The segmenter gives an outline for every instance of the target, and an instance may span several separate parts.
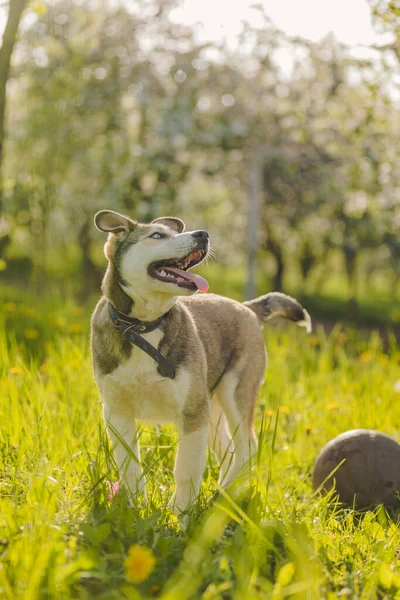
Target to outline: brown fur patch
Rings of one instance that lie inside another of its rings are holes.
[[[109,316],[108,300],[104,296],[99,302],[92,317],[91,339],[92,355],[94,371],[98,371],[103,375],[107,375],[116,369],[120,363],[129,358],[132,351],[132,347],[129,341],[123,340],[119,332],[113,324]]]

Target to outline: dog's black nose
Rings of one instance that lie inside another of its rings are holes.
[[[199,231],[194,231],[192,234],[193,237],[200,240],[207,240],[209,237],[208,232],[207,232],[203,230],[197,230]]]

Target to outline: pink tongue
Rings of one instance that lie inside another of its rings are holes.
[[[196,286],[200,292],[207,292],[209,288],[209,284],[204,278],[199,275],[186,271],[181,270],[177,268],[169,267],[165,269],[176,274],[179,276],[177,280],[179,284],[180,279],[193,282]]]

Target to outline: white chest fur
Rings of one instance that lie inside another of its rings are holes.
[[[188,395],[190,376],[188,371],[183,366],[178,369],[175,379],[164,378],[158,373],[156,361],[134,345],[130,357],[119,365],[113,372],[107,375],[98,375],[96,379],[104,401],[109,408],[128,413],[141,421],[152,424],[178,423],[181,419],[181,415]],[[161,331],[157,330],[144,336],[149,343],[157,348],[163,335]]]

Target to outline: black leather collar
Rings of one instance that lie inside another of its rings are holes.
[[[162,376],[174,379],[176,374],[173,366],[160,351],[143,338],[141,334],[149,333],[155,330],[160,324],[168,313],[161,316],[156,320],[148,322],[133,318],[117,310],[110,301],[108,301],[110,318],[125,340],[127,339],[133,344],[142,350],[158,363],[158,371]]]
[[[129,316],[116,309],[114,305],[110,302],[108,302],[110,312],[110,316],[114,323],[123,323],[129,325],[133,330],[142,334],[152,332],[157,328],[168,313],[166,313],[155,320],[149,322],[140,320]]]

